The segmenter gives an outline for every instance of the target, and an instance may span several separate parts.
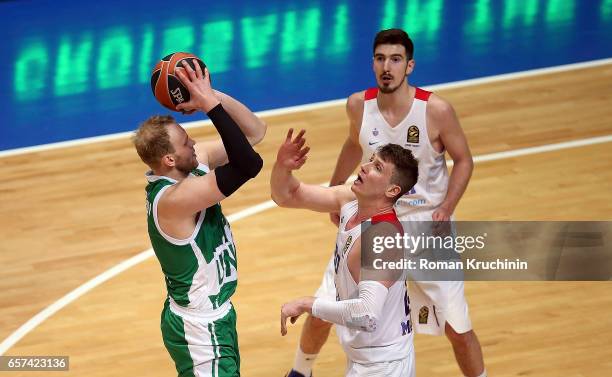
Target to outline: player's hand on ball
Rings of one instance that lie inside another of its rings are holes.
[[[307,147],[304,147],[306,139],[303,137],[306,131],[302,129],[297,136],[293,140],[293,130],[292,128],[288,131],[286,139],[280,147],[277,154],[277,163],[284,168],[290,170],[296,170],[302,167],[307,159],[307,154],[311,148]]]
[[[206,67],[203,73],[200,67],[194,59],[195,72],[187,62],[183,62],[183,68],[176,67],[176,72],[183,85],[189,90],[190,100],[176,106],[177,110],[181,111],[186,114],[190,114],[197,110],[201,110],[207,112],[220,103],[218,99],[215,95],[211,87],[209,73]]]

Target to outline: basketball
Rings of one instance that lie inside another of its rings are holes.
[[[196,59],[203,73],[206,66],[203,61],[193,54],[185,52],[177,52],[166,56],[162,60],[157,63],[153,69],[151,79],[151,88],[154,96],[163,106],[173,111],[177,111],[176,106],[182,103],[190,101],[190,95],[188,90],[181,82],[175,71],[176,67],[183,67],[182,62],[185,61],[195,70],[195,66],[192,59]]]

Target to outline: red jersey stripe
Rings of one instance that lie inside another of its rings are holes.
[[[365,100],[368,101],[366,100],[376,99],[378,91],[378,88],[370,88],[366,90],[365,95]]]
[[[415,98],[420,100],[423,101],[428,101],[429,98],[432,93],[432,92],[427,91],[417,87],[414,89],[416,89]]]
[[[400,233],[403,233],[403,228],[395,212],[396,211],[385,213],[377,215],[376,215],[371,218],[372,225],[383,222],[387,222],[392,224],[396,226],[396,227]]]

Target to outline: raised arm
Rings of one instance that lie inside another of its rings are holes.
[[[300,168],[306,161],[309,147],[304,147],[306,141],[304,137],[304,129],[293,139],[293,129],[290,129],[285,140],[279,148],[276,161],[273,168],[270,182],[272,199],[281,207],[300,208],[308,209],[319,212],[338,212],[343,204],[354,199],[354,195],[348,186],[326,187],[302,183],[297,178],[293,176],[292,171]]]
[[[361,161],[363,153],[359,141],[359,134],[363,115],[364,91],[350,95],[347,100],[346,107],[346,111],[349,122],[349,132],[338,157],[334,171],[330,180],[330,186],[343,185]],[[330,213],[330,219],[337,227],[340,219],[338,212]]]
[[[160,204],[170,216],[181,217],[186,214],[193,214],[214,204],[231,194],[250,179],[256,176],[262,168],[263,162],[261,158],[252,148],[244,134],[212,92],[208,75],[202,72],[198,64],[195,64],[196,72],[185,63],[185,68],[177,70],[180,78],[190,92],[191,97],[190,101],[182,104],[178,108],[186,111],[201,110],[207,113],[221,137],[227,151],[228,163],[215,169],[202,177],[187,177],[178,184],[171,187],[161,200]],[[181,128],[177,126],[178,132],[184,134],[185,146],[194,143]]]
[[[214,89],[215,96],[220,102],[226,111],[238,125],[248,140],[251,146],[257,145],[265,136],[267,125],[249,109],[243,104],[229,95]],[[212,169],[228,162],[228,156],[222,140],[217,139],[199,142],[195,145],[196,153],[199,161],[206,164]]]
[[[363,113],[364,93],[360,92],[352,94],[347,100],[346,107],[347,116],[349,120],[349,133],[345,141],[337,160],[335,169],[330,180],[330,186],[340,185],[345,183],[348,178],[359,164],[362,158],[362,150],[359,141],[359,135]]]

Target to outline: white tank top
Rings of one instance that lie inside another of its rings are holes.
[[[365,91],[364,109],[359,139],[363,152],[363,162],[368,161],[377,148],[386,144],[391,143],[399,145],[410,150],[419,163],[419,177],[415,187],[399,199],[396,204],[396,211],[400,219],[409,213],[432,210],[439,206],[446,197],[449,176],[443,151],[442,153],[435,151],[429,140],[427,128],[426,114],[427,102],[431,93],[416,87],[415,98],[408,114],[397,126],[391,127],[384,118],[377,105],[378,88],[371,88]]]
[[[369,332],[338,326],[336,331],[341,345],[350,360],[359,363],[385,362],[407,358],[413,351],[413,335],[409,304],[406,288],[406,284],[403,280],[397,282],[390,287],[383,307],[382,316],[379,320],[375,331]],[[361,235],[361,224],[347,230],[346,227],[347,223],[358,211],[357,201],[353,201],[346,204],[341,208],[339,226],[334,257],[335,281],[337,296],[336,301],[354,299],[359,297],[358,286],[351,276],[347,263],[347,259],[355,242]],[[386,214],[379,216],[375,216],[371,219],[373,223],[384,221],[399,223],[395,214]]]

